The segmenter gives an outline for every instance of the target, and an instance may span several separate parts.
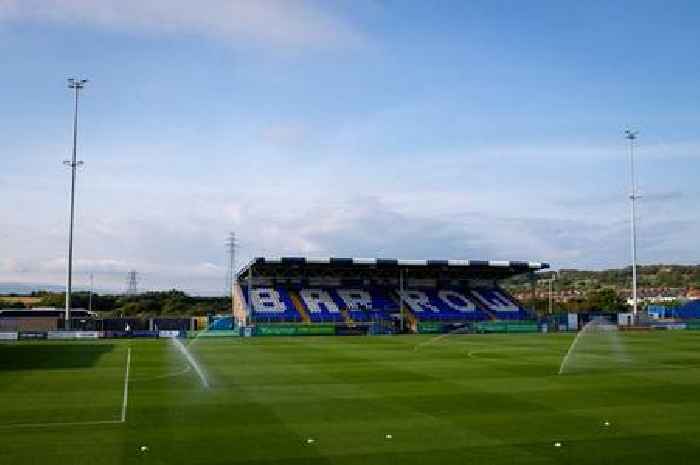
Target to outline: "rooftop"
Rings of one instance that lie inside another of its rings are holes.
[[[549,264],[543,262],[476,260],[461,259],[457,260],[411,260],[376,258],[351,258],[329,257],[318,258],[296,257],[256,257],[240,270],[236,276],[239,281],[245,280],[251,269],[254,276],[322,275],[355,273],[360,272],[380,276],[388,276],[398,274],[402,269],[413,277],[446,277],[456,279],[502,279],[519,274],[537,271],[549,268]]]

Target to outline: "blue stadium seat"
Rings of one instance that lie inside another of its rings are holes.
[[[507,292],[500,288],[477,288],[471,290],[470,293],[475,302],[492,314],[498,319],[515,320],[526,319],[527,315],[526,311],[517,304]]]
[[[487,320],[492,316],[498,319],[518,320],[527,318],[527,314],[506,291],[497,287],[482,288],[468,290],[446,289],[409,289],[404,291],[403,298],[406,304],[419,320],[432,321],[478,321]],[[312,322],[345,322],[344,311],[348,314],[353,321],[364,322],[391,318],[391,314],[399,312],[398,302],[390,297],[390,290],[379,287],[363,287],[356,285],[352,287],[317,287],[295,288],[300,301]],[[301,317],[295,308],[289,293],[290,288],[278,286],[274,287],[255,287],[252,291],[254,317],[256,321],[277,322],[287,322],[300,321]],[[242,286],[242,292],[248,304],[249,297],[246,286]],[[400,291],[394,290],[398,296]]]
[[[339,306],[341,308],[347,310],[354,321],[369,321],[384,318],[388,318],[390,312],[396,310],[396,304],[391,301],[384,291],[376,288],[372,288],[364,289],[356,287],[354,288],[339,288],[330,290],[331,295]]]
[[[682,306],[673,310],[673,313],[676,318],[687,319],[696,319],[700,318],[700,300],[693,300]]]
[[[247,305],[252,294],[253,306],[253,316],[256,321],[279,322],[285,322],[300,321],[300,316],[293,304],[287,290],[283,287],[268,288],[254,287],[249,294],[247,286],[242,286],[242,292]]]
[[[298,291],[300,299],[312,322],[340,322],[344,321],[344,317],[340,310],[340,308],[327,289],[321,288],[303,288]]]
[[[402,295],[405,303],[420,320],[429,321],[476,321],[488,319],[488,314],[483,311],[472,299],[460,291],[449,289],[422,289],[420,290],[410,289],[404,291]],[[401,295],[400,291],[396,292]]]

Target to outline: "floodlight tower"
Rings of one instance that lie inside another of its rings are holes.
[[[634,322],[637,320],[638,312],[637,287],[637,254],[636,209],[636,201],[640,198],[637,193],[637,188],[636,184],[634,156],[635,141],[639,132],[628,129],[625,132],[625,138],[629,140],[629,155],[631,183],[631,191],[629,195],[631,202],[631,227],[630,231],[631,237],[632,267],[632,291],[633,313]]]
[[[72,266],[73,244],[74,215],[75,209],[75,194],[76,176],[77,168],[83,164],[83,161],[77,161],[77,142],[78,120],[78,107],[80,90],[82,90],[89,80],[69,78],[67,87],[74,90],[74,108],[73,131],[73,138],[72,159],[63,162],[66,166],[70,166],[71,170],[71,184],[70,207],[68,257],[65,308],[65,329],[70,329],[70,319],[72,286]]]

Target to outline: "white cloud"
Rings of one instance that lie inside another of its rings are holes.
[[[525,211],[519,215],[496,212],[485,196],[485,204],[464,210],[438,211],[412,204],[416,199],[387,202],[385,195],[349,196],[331,193],[311,200],[290,210],[283,197],[261,199],[255,192],[237,198],[207,197],[202,199],[203,211],[195,214],[181,209],[181,198],[170,192],[165,192],[172,204],[163,206],[160,211],[112,211],[109,218],[97,221],[84,221],[79,230],[75,261],[76,285],[86,286],[88,273],[94,272],[100,288],[123,290],[127,271],[135,268],[140,274],[140,289],[177,287],[195,291],[223,292],[226,272],[225,234],[234,228],[239,238],[238,264],[246,263],[253,255],[274,256],[368,256],[414,258],[453,258],[546,260],[558,267],[603,267],[628,262],[628,224],[622,216],[613,221],[598,217],[567,219]],[[0,281],[61,283],[65,274],[64,237],[48,239],[47,249],[39,251],[13,246],[14,240],[0,246],[0,255],[10,256],[0,261]],[[640,257],[644,263],[669,261],[686,262],[700,259],[687,250],[688,239],[697,233],[700,223],[694,221],[680,222],[663,218],[648,218],[641,226]],[[47,239],[43,229],[27,230],[28,239],[38,244]],[[236,224],[220,212],[235,211]],[[24,250],[23,260],[11,255],[13,250]]]
[[[128,269],[140,272],[140,289],[180,287],[189,290],[223,292],[226,273],[225,237],[234,230],[240,240],[239,265],[256,255],[375,256],[410,258],[467,258],[544,260],[561,267],[600,267],[624,265],[629,259],[624,139],[619,146],[570,150],[557,144],[513,146],[457,147],[447,152],[421,149],[404,156],[395,149],[372,149],[379,136],[346,133],[338,140],[332,130],[301,121],[252,123],[251,139],[233,143],[221,129],[201,135],[202,140],[223,139],[210,147],[204,164],[186,164],[191,152],[174,144],[151,145],[104,144],[106,151],[89,163],[80,178],[75,255],[76,282],[84,286],[89,272],[95,272],[97,287],[123,290]],[[6,203],[0,205],[0,214],[10,222],[0,234],[0,281],[62,283],[65,271],[66,225],[66,177],[57,163],[52,171],[35,176],[26,162],[7,175]],[[640,205],[640,257],[642,262],[686,262],[700,259],[690,248],[700,224],[694,217],[682,225],[676,220],[687,217],[697,199],[690,186],[655,178]],[[664,168],[684,169],[684,151],[672,145],[665,151]],[[640,150],[641,181],[649,179],[655,165],[644,162],[654,154]],[[349,151],[344,144],[354,138],[359,142]],[[563,152],[572,160],[557,165]],[[44,153],[41,146],[24,151]]]
[[[198,35],[234,43],[251,41],[267,45],[287,47],[312,47],[357,46],[363,42],[362,35],[345,22],[303,1],[293,0],[207,0],[198,2],[186,0],[0,0],[0,21],[19,20],[73,24],[83,24],[104,28],[179,36],[184,35]]]
[[[94,259],[86,258],[74,259],[73,264],[75,270],[79,272],[110,273],[125,273],[130,269],[129,264],[121,260],[109,258],[98,258]],[[37,267],[39,271],[51,273],[64,273],[66,269],[67,261],[66,257],[57,257],[38,263]]]
[[[22,271],[22,266],[17,258],[11,257],[6,258],[0,258],[0,273],[17,273]]]

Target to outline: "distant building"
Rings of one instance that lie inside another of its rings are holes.
[[[637,291],[637,300],[641,303],[669,303],[686,297],[687,290],[684,288],[639,288]],[[633,306],[632,292],[628,289],[626,289],[619,291],[619,295],[625,299],[628,305]]]
[[[552,298],[554,302],[568,302],[576,300],[581,300],[585,295],[583,291],[574,289],[565,289],[552,292]],[[532,297],[532,292],[529,290],[512,293],[514,297],[521,301],[525,300],[526,301]],[[535,291],[535,298],[538,299],[545,300],[549,299],[549,291],[545,288],[537,288]]]
[[[691,300],[700,300],[700,289],[696,288],[692,288],[688,290],[686,294],[686,299]]]

